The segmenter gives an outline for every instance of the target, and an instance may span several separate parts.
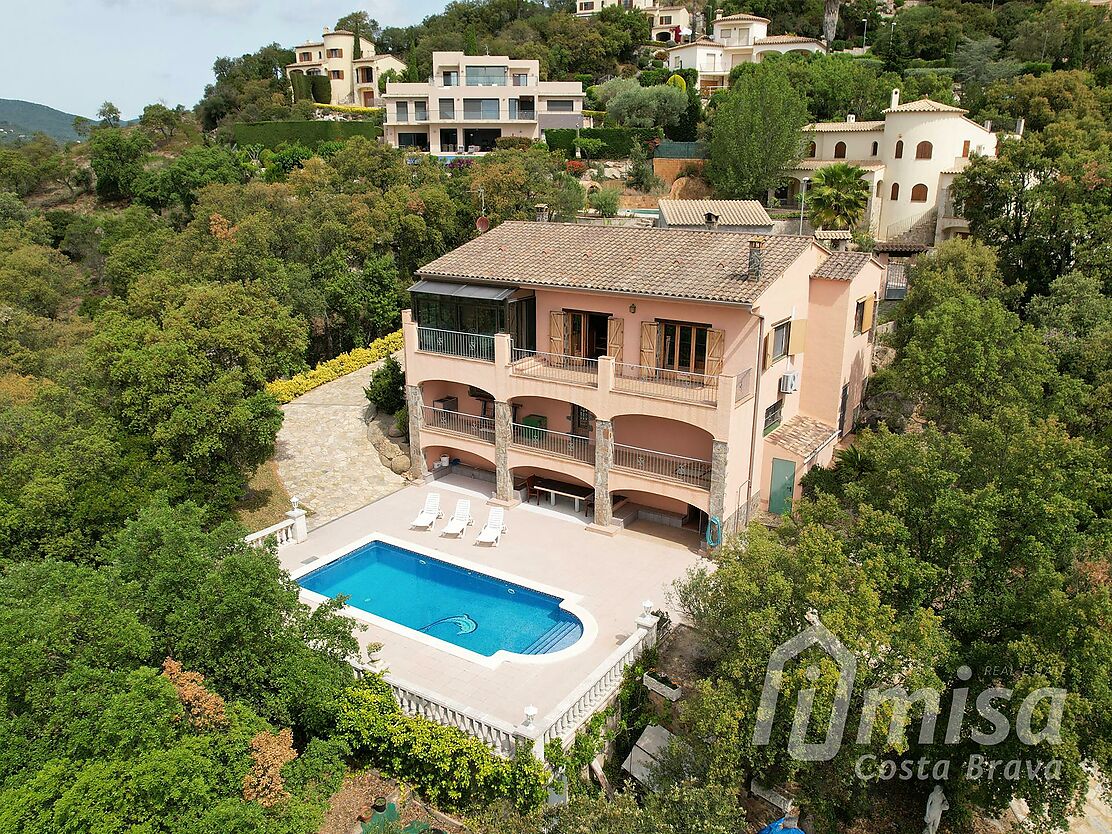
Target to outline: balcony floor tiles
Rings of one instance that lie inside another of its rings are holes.
[[[576,595],[598,625],[598,636],[581,654],[548,663],[526,664],[510,660],[491,670],[376,625],[356,635],[363,650],[372,641],[384,644],[380,656],[392,675],[515,725],[522,720],[524,706],[535,705],[543,717],[569,695],[633,630],[645,598],[663,607],[672,582],[700,560],[696,534],[639,521],[611,538],[587,530],[581,519],[533,505],[519,505],[506,512],[507,531],[496,549],[475,544],[477,533],[487,516],[491,484],[476,481],[473,489],[447,480],[408,487],[313,530],[306,541],[282,548],[278,555],[284,570],[295,570],[309,557],[327,555],[376,532],[502,571]],[[459,498],[470,498],[475,524],[458,540],[439,537],[440,520],[429,533],[407,528],[430,491],[439,491],[446,518]]]

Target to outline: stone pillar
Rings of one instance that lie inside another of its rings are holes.
[[[421,448],[421,428],[423,424],[423,400],[420,385],[412,385],[406,384],[406,398],[409,421],[410,474],[414,479],[422,480],[428,475],[428,471],[424,453]]]
[[[307,527],[306,512],[299,507],[300,499],[294,496],[291,500],[292,509],[284,515],[293,521],[293,537],[295,542],[302,542],[307,538],[308,532]]]
[[[594,480],[595,498],[594,524],[600,527],[609,527],[612,523],[612,505],[608,482],[608,475],[614,459],[614,447],[612,422],[608,420],[596,419],[595,424],[595,476]]]
[[[726,441],[714,440],[712,446],[712,462],[710,490],[708,509],[709,516],[718,518],[724,527],[725,521],[725,488],[728,445]]]
[[[512,408],[508,402],[495,401],[494,406],[495,432],[496,500],[509,503],[512,499],[512,478],[508,464],[508,451],[512,435]]]

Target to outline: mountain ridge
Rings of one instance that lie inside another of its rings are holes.
[[[77,116],[39,103],[16,99],[0,99],[0,141],[12,141],[19,138],[29,138],[37,132],[44,133],[61,142],[75,141],[80,138],[73,128],[73,121]]]

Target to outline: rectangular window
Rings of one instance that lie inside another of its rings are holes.
[[[396,121],[400,123],[404,123],[409,121],[409,106],[408,102],[403,102],[401,101],[396,103]]]
[[[513,82],[513,86],[519,87],[528,86],[529,82],[529,77],[527,73],[514,73],[512,77]]]
[[[440,119],[445,120],[451,120],[455,118],[455,101],[452,99],[439,99],[439,107]]]
[[[327,49],[327,58],[342,58],[342,49],[337,48]]]
[[[548,112],[574,112],[574,102],[571,100],[563,100],[558,99],[554,100],[549,100],[547,103]]]
[[[763,433],[767,435],[780,425],[782,419],[783,403],[783,399],[777,401],[767,408],[764,415]]]
[[[580,2],[580,11],[592,11],[594,8],[594,2]]]
[[[854,319],[854,327],[853,329],[854,335],[858,335],[865,331],[865,318],[866,300],[861,298],[856,304]]]
[[[672,18],[669,14],[668,16],[661,16],[660,20],[658,25],[664,26],[667,25],[671,25]]]
[[[459,75],[458,71],[444,71],[442,75],[443,87],[459,86]]]
[[[330,70],[329,74],[331,79],[338,80],[342,80],[344,77],[344,70]]]
[[[414,115],[415,121],[428,121],[427,102],[423,100],[414,101]]]
[[[427,133],[415,133],[399,132],[398,137],[398,143],[399,147],[407,147],[425,151],[429,151],[429,142]]]
[[[771,360],[774,362],[787,356],[789,347],[791,328],[791,322],[787,321],[775,326],[773,332],[773,343]]]
[[[841,392],[839,409],[837,421],[837,425],[840,437],[846,433],[845,422],[848,403],[849,385],[845,384],[842,388]]]
[[[466,82],[468,86],[506,86],[507,68],[499,66],[469,66],[465,68],[466,76]]]
[[[969,158],[971,144],[970,140],[965,140],[963,143],[962,158]]]
[[[304,52],[299,54],[299,62],[308,62],[312,60],[311,56],[311,52]]]
[[[659,325],[660,340],[659,359],[659,367],[666,369],[700,374],[706,372],[706,350],[709,327],[706,325],[667,321],[661,321]]]
[[[464,99],[464,118],[468,120],[497,120],[499,117],[499,99]]]

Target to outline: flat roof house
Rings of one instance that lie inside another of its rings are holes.
[[[433,52],[433,76],[425,83],[388,82],[385,97],[384,139],[389,145],[440,154],[473,153],[493,150],[497,139],[504,136],[523,137],[539,141],[545,128],[581,127],[584,92],[581,82],[540,81],[539,61],[498,56],[466,56],[461,52]]]
[[[722,231],[588,226],[556,223],[506,222],[423,267],[410,291],[414,306],[403,314],[407,391],[415,474],[439,473],[441,461],[468,469],[490,480],[495,500],[511,503],[541,485],[588,502],[595,530],[611,531],[615,525],[639,516],[716,534],[734,530],[759,510],[785,512],[798,492],[799,479],[813,465],[830,461],[838,437],[850,430],[871,368],[873,314],[884,271],[868,253],[831,253],[809,237],[749,235]]]
[[[376,54],[374,43],[365,37],[359,37],[360,55],[355,56],[355,34],[345,30],[330,30],[326,28],[320,40],[303,43],[294,47],[295,61],[285,67],[287,78],[299,74],[329,76],[331,83],[331,103],[374,107],[377,103],[377,85],[380,74],[389,70],[403,72],[407,65],[392,55]]]

